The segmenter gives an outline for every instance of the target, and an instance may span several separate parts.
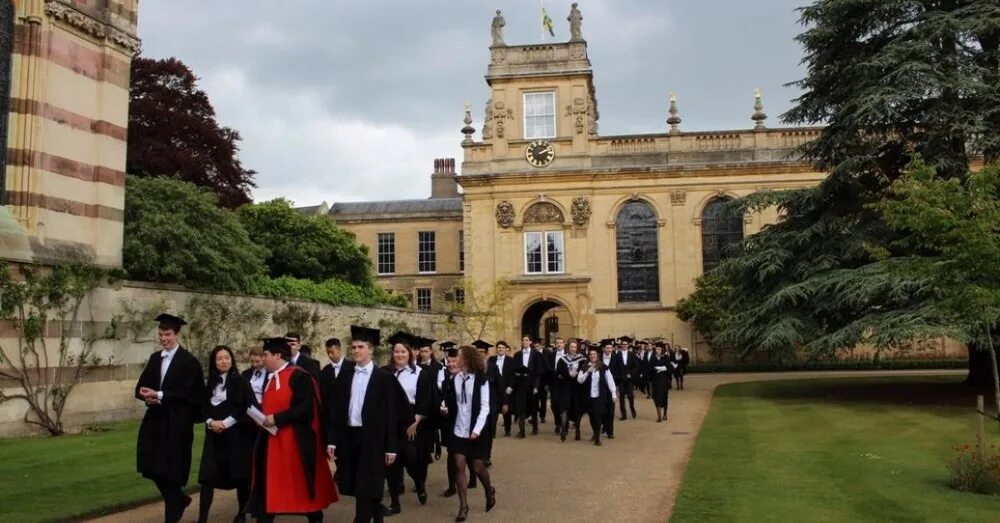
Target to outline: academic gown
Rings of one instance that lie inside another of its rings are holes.
[[[194,424],[201,421],[201,408],[204,395],[204,378],[201,365],[195,356],[182,347],[178,347],[161,383],[160,374],[162,351],[158,351],[151,355],[135,387],[135,398],[140,399],[139,391],[143,386],[164,393],[160,405],[147,405],[138,433],[137,442],[137,469],[144,477],[183,486],[187,483],[191,467]]]
[[[305,354],[300,352],[294,365],[298,366],[307,371],[315,380],[319,381],[321,371],[319,362]]]
[[[579,356],[572,362],[568,361],[565,357],[559,360],[556,367],[556,378],[553,396],[554,400],[560,409],[560,413],[564,411],[568,412],[571,420],[579,419],[583,411],[583,399],[581,393],[581,388],[576,378],[570,376],[570,366],[574,361],[578,371],[580,367],[586,368],[587,364],[586,358]]]
[[[341,363],[340,373],[335,373],[332,362],[325,365],[320,372],[319,382],[322,399],[322,409],[323,441],[329,441],[328,435],[330,430],[329,422],[331,418],[329,414],[336,392],[335,383],[341,379],[347,369],[354,367],[354,361],[344,358]]]
[[[362,444],[360,453],[348,452],[345,446],[347,442],[346,433],[349,429],[349,407],[354,374],[357,369],[356,365],[341,372],[334,386],[334,397],[330,411],[331,419],[330,423],[331,431],[328,435],[328,443],[336,446],[337,486],[342,494],[368,499],[381,499],[385,482],[385,453],[398,453],[396,381],[391,374],[379,368],[373,368],[367,387],[362,412]]]
[[[524,349],[515,354],[512,361],[513,365],[513,405],[515,414],[522,418],[531,415],[530,406],[534,405],[534,390],[540,387],[540,379],[546,368],[540,352],[529,349]],[[530,350],[527,367],[523,364],[523,350]]]
[[[210,405],[214,384],[210,384],[202,408],[203,418],[221,421],[230,416],[237,420],[236,424],[218,434],[206,427],[205,437],[199,470],[198,483],[218,489],[231,489],[246,485],[249,481],[252,458],[252,450],[258,426],[246,415],[247,408],[254,403],[254,396],[250,386],[239,373],[233,372],[227,376],[225,385],[226,400],[216,406]]]
[[[337,494],[326,458],[325,446],[320,437],[321,430],[318,387],[308,372],[298,366],[288,365],[269,381],[265,389],[261,410],[266,415],[273,415],[278,431],[274,436],[261,429],[255,452],[254,475],[251,486],[252,512],[256,514],[301,514],[320,511],[339,499]]]
[[[650,369],[650,378],[651,396],[656,407],[662,408],[667,406],[667,400],[674,368],[672,364],[672,359],[668,354],[657,358],[655,354],[649,363]],[[664,367],[666,370],[657,370],[656,367]]]

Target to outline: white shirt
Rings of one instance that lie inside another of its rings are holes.
[[[174,346],[173,348],[168,350],[166,349],[161,350],[161,365],[160,369],[161,381],[161,386],[173,357],[176,353],[178,346]]]
[[[222,376],[222,381],[213,388],[212,395],[210,399],[210,405],[217,406],[227,400],[226,383],[226,376]],[[231,416],[227,416],[223,421],[225,428],[229,428],[236,424],[236,419]],[[210,426],[214,420],[210,418],[208,418],[205,423]]]
[[[460,372],[454,378],[455,401],[457,405],[456,421],[453,430],[454,436],[462,438],[468,438],[470,434],[470,428],[472,408],[472,403],[474,395],[475,376]],[[490,409],[489,382],[484,380],[480,388],[480,406],[479,413],[471,432],[477,434],[481,434],[486,422]],[[462,402],[463,391],[466,401]]]
[[[599,377],[602,373],[606,378],[608,387],[611,394],[612,398],[616,397],[616,386],[612,375],[608,372],[601,373],[597,371],[591,372],[590,371],[578,374],[578,382],[582,384],[586,382],[588,375],[593,375],[590,386],[590,398],[598,398],[600,394],[600,379]]]
[[[528,368],[530,357],[530,356],[532,349],[522,349],[522,365],[526,368]]]
[[[440,391],[444,380],[446,375],[447,369],[444,365],[438,371],[437,379],[436,379],[438,391]]]
[[[501,376],[503,373],[503,369],[505,364],[505,360],[506,356],[502,355],[498,355],[496,361],[497,367]]]
[[[374,366],[370,360],[365,366],[356,365],[351,388],[351,394],[349,406],[348,423],[349,427],[363,427],[362,415],[365,396]]]
[[[264,388],[265,378],[267,373],[263,367],[259,369],[254,369],[251,375],[250,381],[250,385],[258,403],[262,402],[262,396]]]
[[[627,350],[625,351],[620,351],[621,356],[623,363],[627,365],[628,359],[628,352]]]
[[[344,359],[345,358],[340,358],[342,359],[336,362],[335,362],[331,360],[331,364],[333,369],[334,375],[335,379],[336,378],[338,377],[343,365]]]
[[[417,386],[419,376],[423,369],[419,366],[417,366],[413,369],[406,367],[400,369],[396,369],[395,374],[396,377],[406,394],[409,404],[414,405],[416,400]]]
[[[611,356],[609,355],[603,355],[602,357],[605,368],[611,367],[610,366]]]

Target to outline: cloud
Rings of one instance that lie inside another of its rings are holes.
[[[255,199],[285,196],[302,205],[338,201],[428,197],[430,190],[429,176],[434,157],[460,157],[462,107],[468,100],[478,109],[490,95],[483,79],[488,63],[489,27],[495,8],[502,9],[506,18],[505,39],[508,43],[536,43],[541,39],[538,3],[521,0],[468,1],[446,0],[322,0],[214,2],[175,0],[140,4],[139,28],[146,57],[179,57],[198,74],[223,123],[240,131],[243,137],[240,159],[258,172]],[[761,87],[772,127],[795,93],[781,85],[802,75],[797,65],[801,52],[791,38],[799,29],[792,11],[802,0],[771,0],[766,7],[742,0],[593,0],[580,2],[600,109],[602,134],[664,132],[668,92],[678,92],[684,130],[750,128],[753,87]],[[567,39],[569,0],[546,0],[559,40]],[[474,110],[475,126],[481,125],[481,111]]]

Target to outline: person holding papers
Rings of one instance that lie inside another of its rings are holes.
[[[667,412],[669,392],[672,377],[676,368],[670,353],[668,349],[669,345],[662,342],[658,342],[654,353],[649,362],[651,374],[650,383],[652,398],[657,411],[657,422],[665,421],[667,418]]]
[[[264,363],[271,373],[265,386],[261,410],[263,417],[260,424],[269,431],[260,433],[255,450],[250,505],[260,521],[267,523],[272,522],[276,514],[293,514],[306,515],[310,523],[323,521],[323,510],[338,499],[332,476],[324,451],[320,427],[320,397],[317,384],[310,374],[299,366],[290,365],[291,350],[286,337],[266,339],[264,345]]]

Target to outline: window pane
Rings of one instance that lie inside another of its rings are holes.
[[[529,139],[538,138],[552,138],[556,136],[555,127],[555,93],[551,92],[542,93],[524,93],[524,116],[525,138]]]
[[[416,289],[417,297],[417,306],[418,310],[430,310],[432,305],[431,298],[431,289],[421,288]]]
[[[464,272],[465,259],[464,254],[464,231],[459,230],[459,272]]]
[[[418,232],[418,272],[436,272],[435,232],[431,231],[429,232]]]
[[[526,272],[530,274],[534,274],[543,272],[542,259],[542,233],[538,232],[529,232],[525,234],[525,240]]]
[[[732,255],[735,249],[740,247],[743,237],[743,218],[739,216],[734,216],[726,212],[724,206],[730,200],[727,198],[716,198],[709,202],[701,214],[703,271],[708,272],[716,267],[726,258]]]
[[[657,220],[655,212],[649,204],[639,201],[627,203],[618,214],[616,224],[618,291],[619,302],[659,301],[658,273]]]
[[[546,246],[547,272],[554,273],[559,273],[564,272],[563,255],[564,257],[563,240],[563,231],[546,232]]]
[[[377,251],[376,262],[378,274],[393,274],[395,271],[395,256],[394,233],[379,233],[377,236]]]

